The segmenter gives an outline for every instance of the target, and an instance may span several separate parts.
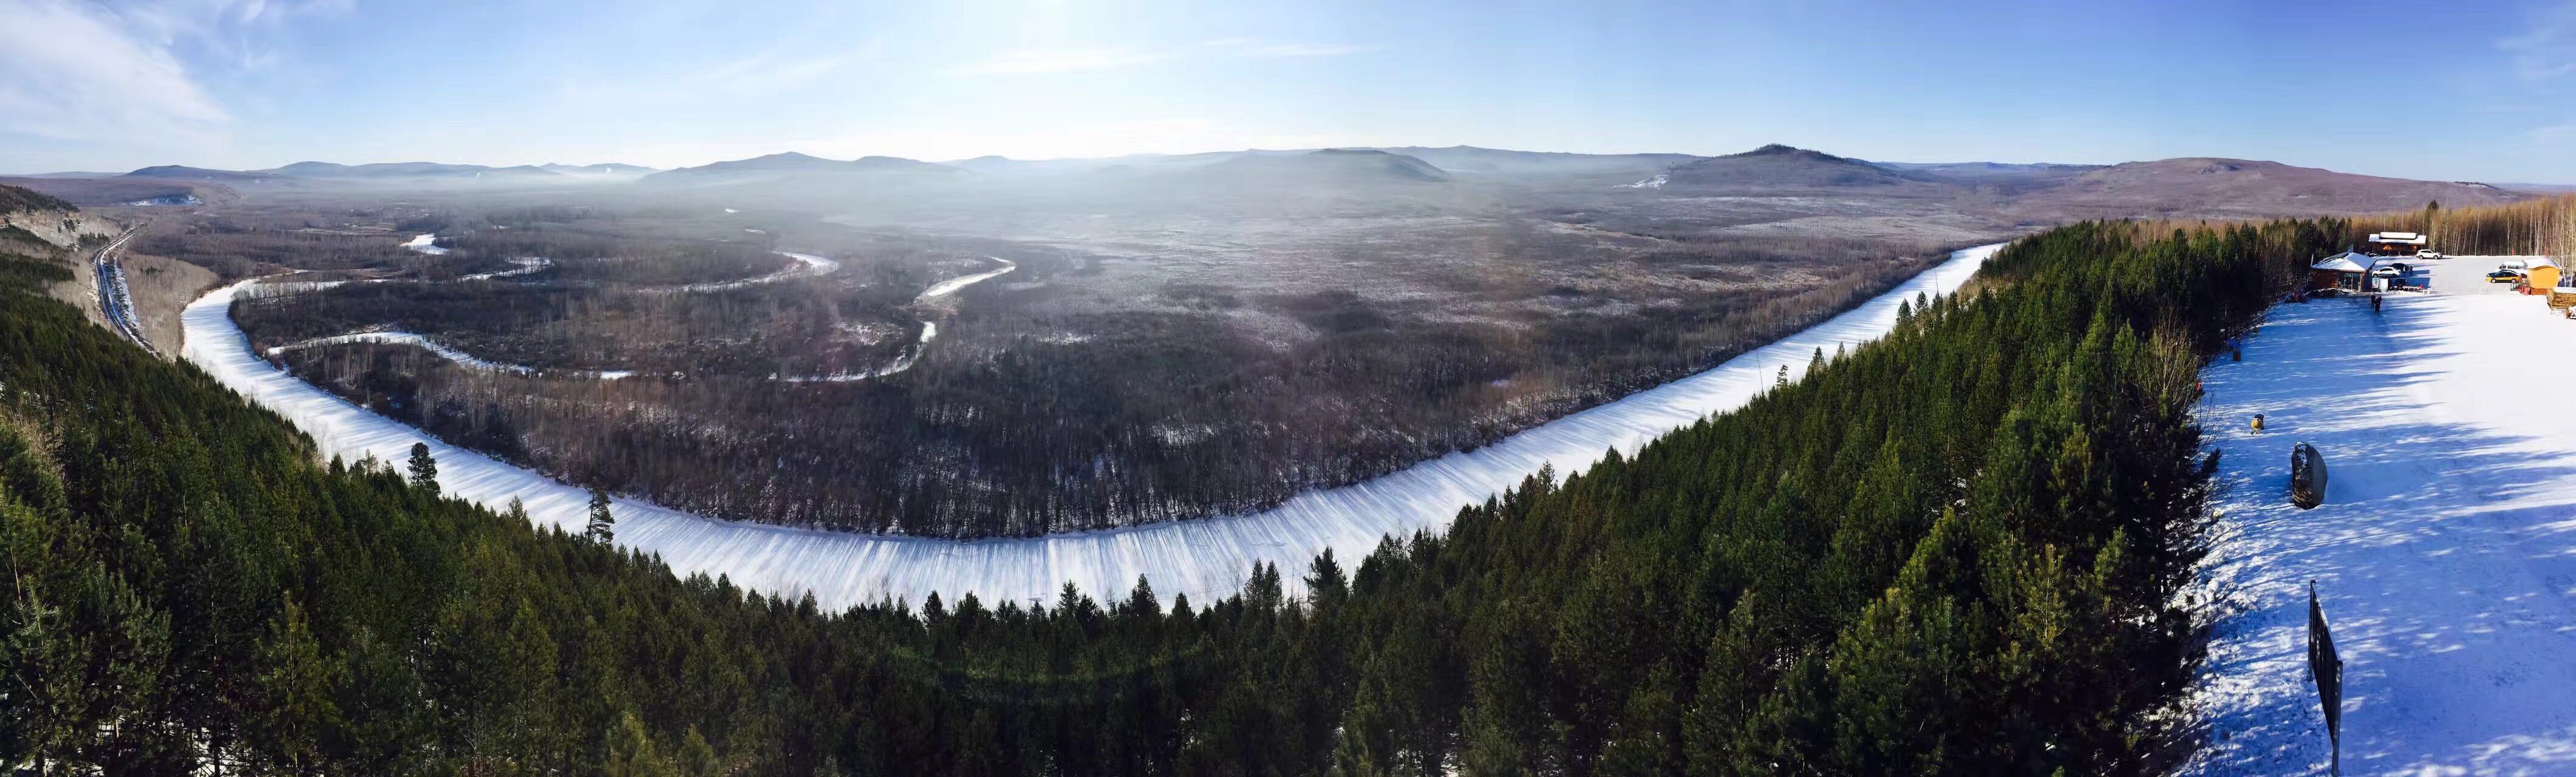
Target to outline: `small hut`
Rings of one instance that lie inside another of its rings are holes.
[[[2561,269],[2554,264],[2540,263],[2525,270],[2525,283],[2533,294],[2543,294],[2558,286],[2561,278]]]
[[[2365,290],[2374,257],[2351,252],[2344,252],[2312,262],[2312,289],[2339,288],[2357,292]]]

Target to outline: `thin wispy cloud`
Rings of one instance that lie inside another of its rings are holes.
[[[1156,62],[1171,58],[1172,53],[1167,51],[1148,51],[1120,48],[1090,48],[1084,49],[1031,50],[1009,52],[950,71],[960,75],[1031,74],[1113,70]]]
[[[132,27],[96,7],[62,0],[0,0],[0,17],[10,21],[0,27],[0,131],[63,140],[112,143],[175,137],[202,137],[216,133],[232,122],[231,114],[198,83],[171,48],[171,41],[134,34]]]
[[[1179,46],[1148,48],[1124,46],[1017,50],[946,71],[953,75],[1047,74],[1114,70],[1192,58],[1282,58],[1338,56],[1372,51],[1374,47],[1343,44],[1274,42],[1243,38],[1233,38],[1202,41]]]
[[[2552,80],[2576,75],[2576,0],[2540,12],[2523,33],[2498,41],[2498,47],[2512,56],[2517,74],[2523,78],[2536,81]]]
[[[1377,47],[1343,44],[1319,43],[1288,43],[1266,42],[1255,39],[1219,39],[1196,44],[1197,48],[1213,51],[1223,55],[1250,58],[1282,58],[1339,56],[1373,51]]]
[[[854,60],[862,58],[864,53],[838,53],[815,56],[794,56],[774,51],[742,58],[721,64],[707,71],[695,80],[705,83],[769,89],[803,85],[831,76]]]
[[[191,59],[206,65],[238,71],[259,71],[279,64],[283,59],[272,46],[271,34],[290,22],[307,17],[348,14],[355,8],[353,0],[147,0],[101,7],[116,26],[142,41],[191,54]]]
[[[814,54],[795,46],[774,46],[747,53],[737,52],[693,62],[662,63],[646,78],[633,73],[576,72],[561,75],[555,93],[557,105],[566,110],[610,115],[704,105],[713,100],[748,100],[779,99],[806,91],[851,74],[853,66],[880,58],[884,44],[878,39],[869,39],[829,53]]]

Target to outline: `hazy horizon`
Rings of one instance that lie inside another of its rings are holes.
[[[155,165],[261,170],[295,162],[620,163],[670,168],[791,151],[826,157],[1061,159],[1287,148],[1426,145],[1585,153],[1731,154],[1774,142],[1876,161],[2100,164],[2190,156],[2243,158],[2393,177],[2521,183],[2576,183],[2576,0],[2488,0],[2431,9],[2397,2],[2275,4],[2251,9],[2213,0],[2142,9],[2003,3],[1972,9],[1813,5],[1630,3],[1589,7],[1319,4],[1277,8],[1223,8],[1153,3],[983,2],[935,6],[664,2],[611,12],[479,2],[417,8],[346,0],[0,0],[0,161],[8,173],[119,172]]]
[[[1552,149],[1506,148],[1459,143],[1399,143],[1381,145],[1339,144],[1293,147],[1198,149],[1171,151],[1146,151],[1097,156],[1024,157],[995,154],[924,159],[887,154],[862,154],[851,156],[833,156],[790,148],[744,157],[710,159],[674,165],[645,165],[621,159],[516,161],[468,160],[389,157],[359,161],[311,158],[233,168],[220,168],[181,161],[156,163],[127,168],[91,170],[0,170],[0,177],[76,173],[102,173],[120,175],[151,167],[177,166],[236,171],[266,171],[303,163],[324,163],[354,166],[381,164],[427,164],[472,165],[495,168],[554,166],[582,167],[612,164],[646,167],[656,170],[668,170],[757,157],[794,153],[831,161],[848,161],[871,156],[895,157],[948,165],[993,157],[1022,162],[1052,162],[1102,160],[1135,157],[1170,157],[1238,153],[1288,153],[1326,149],[1474,148],[1521,153],[1563,153],[1607,156],[1677,154],[1710,157],[1746,153],[1762,146],[1705,152],[1654,150],[1568,152]],[[1953,164],[1976,163],[2022,164],[2113,164],[2042,159],[1866,159],[1873,162],[1911,164]],[[2239,158],[2215,154],[2186,154],[2171,158]],[[1834,150],[1787,143],[1777,144],[1832,154]],[[2132,159],[2119,161],[2153,161]]]

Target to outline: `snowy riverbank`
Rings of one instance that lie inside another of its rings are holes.
[[[1966,250],[1857,308],[1698,374],[1524,431],[1472,453],[1454,453],[1354,486],[1303,494],[1263,513],[1035,538],[965,541],[841,533],[712,520],[634,500],[617,500],[618,543],[660,555],[678,573],[726,574],[738,585],[775,593],[813,592],[828,609],[889,596],[914,601],[934,590],[951,599],[970,590],[988,601],[1052,597],[1067,580],[1103,598],[1120,596],[1144,575],[1165,598],[1184,592],[1203,602],[1234,592],[1255,561],[1279,563],[1292,590],[1312,557],[1328,548],[1355,562],[1386,536],[1444,527],[1462,506],[1483,501],[1548,464],[1560,472],[1580,471],[1613,447],[1628,453],[1672,429],[1739,406],[1770,385],[1784,365],[1797,376],[1815,352],[1875,339],[1892,327],[1899,301],[1957,290],[2000,245]],[[584,519],[585,492],[431,438],[275,370],[254,352],[227,313],[239,283],[205,295],[185,310],[186,358],[258,404],[275,409],[314,437],[325,455],[400,461],[413,443],[426,441],[438,459],[445,493],[496,506],[521,497],[534,521],[578,532]]]
[[[473,370],[507,372],[524,375],[547,375],[553,377],[616,380],[632,376],[631,370],[594,371],[588,370],[542,370],[529,366],[494,362],[475,357],[439,343],[421,334],[401,331],[371,331],[317,338],[268,349],[268,355],[272,356],[302,348],[361,342],[419,347],[439,357]]]
[[[2306,661],[2306,583],[2315,580],[2345,668],[2342,763],[2345,774],[2576,774],[2576,420],[2555,399],[2576,377],[2576,323],[2554,315],[2542,302],[2482,281],[2497,258],[2459,257],[2433,264],[2436,294],[2389,293],[2381,314],[2356,297],[2274,307],[2260,332],[2245,342],[2243,363],[2220,360],[2206,370],[2200,415],[2222,457],[2221,542],[2204,569],[2213,586],[2244,609],[2219,623],[2198,702],[2211,719],[2210,747],[2193,771],[2209,775],[2324,773],[2329,745]],[[2289,450],[2297,442],[2313,443],[2326,457],[2330,478],[2325,504],[2302,512],[2285,502]],[[2248,429],[2254,413],[2267,414],[2265,432]]]
[[[430,255],[443,255],[449,253],[449,249],[435,246],[436,233],[423,233],[416,235],[413,239],[402,244],[401,247]]]
[[[776,252],[795,260],[798,264],[776,273],[741,280],[695,284],[678,287],[682,292],[708,292],[729,290],[805,277],[826,275],[838,271],[841,265],[838,261],[816,255],[782,251]]]
[[[823,375],[791,376],[773,376],[771,378],[795,383],[814,382],[836,383],[876,379],[907,371],[918,361],[938,334],[937,321],[923,320],[918,338],[886,366],[868,370],[842,372]],[[1008,273],[1016,269],[1016,263],[996,257],[987,257],[1004,265],[1000,269],[951,279],[934,284],[917,296],[914,305],[918,308],[925,308],[936,300],[956,293],[976,283]]]

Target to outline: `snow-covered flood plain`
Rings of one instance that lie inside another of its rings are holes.
[[[1956,252],[1945,262],[1848,312],[1695,375],[1529,429],[1474,452],[1454,453],[1357,485],[1299,495],[1278,508],[1259,513],[1036,538],[963,541],[843,533],[714,520],[625,498],[615,504],[617,543],[661,556],[677,573],[724,574],[738,585],[779,594],[812,593],[831,609],[888,597],[913,601],[935,591],[950,599],[970,591],[989,601],[1051,599],[1068,580],[1097,596],[1116,597],[1143,577],[1164,597],[1185,593],[1202,602],[1234,592],[1255,562],[1276,562],[1293,590],[1311,558],[1327,549],[1355,561],[1383,537],[1444,528],[1462,506],[1479,503],[1550,464],[1559,472],[1579,471],[1613,448],[1632,454],[1647,441],[1708,415],[1737,408],[1772,383],[1784,365],[1795,377],[1814,353],[1875,339],[1892,327],[1899,303],[1920,293],[1947,294],[1969,279],[2000,244]],[[254,354],[227,311],[238,284],[208,294],[186,308],[184,357],[249,398],[284,415],[315,438],[324,455],[399,462],[416,441],[430,444],[446,493],[496,507],[522,498],[533,521],[578,532],[585,519],[584,491],[443,443],[296,379]]]
[[[630,370],[597,371],[581,370],[541,370],[529,366],[498,363],[478,358],[446,346],[421,334],[399,331],[372,331],[318,338],[268,349],[269,356],[301,348],[361,342],[412,346],[424,349],[439,357],[473,370],[508,372],[525,375],[545,374],[550,376],[610,380],[622,379],[634,375]]]
[[[2200,416],[2222,456],[2219,545],[2204,569],[2211,587],[2241,608],[2219,622],[2198,703],[2210,718],[2209,749],[2192,771],[2212,775],[2325,773],[2330,746],[2306,659],[2308,583],[2314,581],[2345,668],[2340,764],[2346,774],[2576,774],[2576,420],[2559,399],[2576,377],[2576,323],[2552,313],[2542,301],[2483,281],[2499,257],[2457,257],[2432,263],[2435,294],[2391,293],[2377,315],[2363,297],[2278,305],[2245,345],[2241,364],[2222,358],[2206,370]],[[2287,504],[2288,458],[2298,441],[2318,447],[2329,472],[2326,502],[2311,511]],[[2249,428],[2256,413],[2266,415],[2265,431]]]
[[[435,233],[425,233],[417,235],[411,240],[401,245],[402,247],[431,255],[443,255],[449,252],[449,249],[436,246],[434,242],[436,238]]]

